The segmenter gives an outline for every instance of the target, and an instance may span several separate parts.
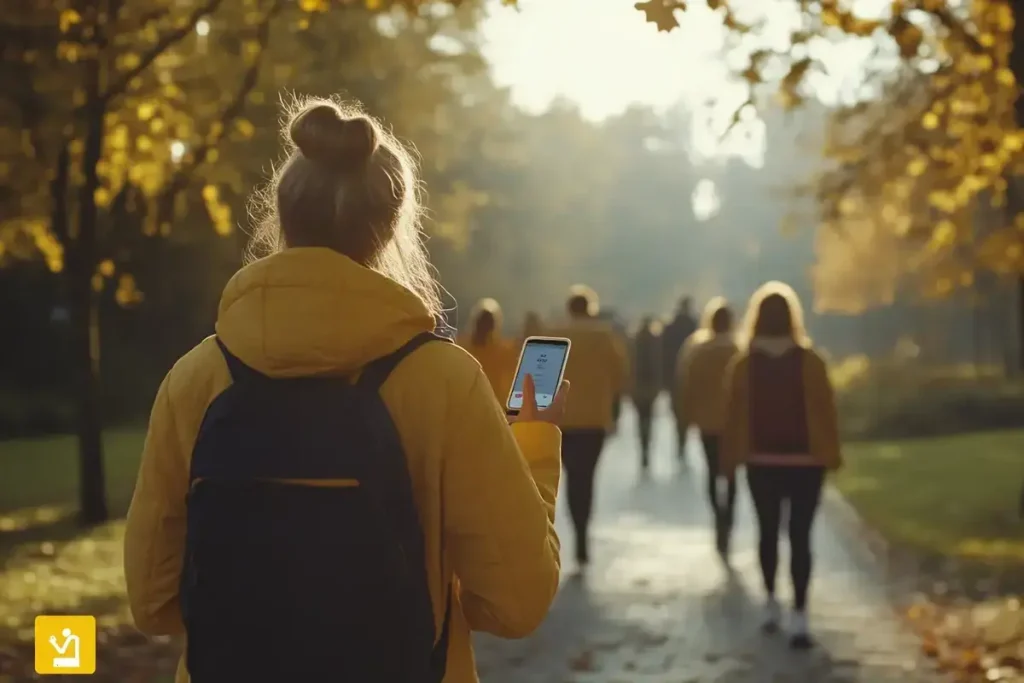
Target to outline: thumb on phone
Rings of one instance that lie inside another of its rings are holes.
[[[531,374],[525,374],[523,384],[523,404],[522,411],[529,411],[534,414],[537,410],[535,382]]]

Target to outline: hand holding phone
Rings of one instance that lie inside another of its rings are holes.
[[[536,393],[532,375],[526,374],[524,378],[523,389],[523,406],[517,414],[509,414],[509,423],[524,422],[544,422],[560,426],[564,417],[567,398],[571,382],[563,379],[556,393],[555,398],[549,407],[542,409],[536,406]]]
[[[534,406],[525,409],[527,376],[532,380],[529,389],[535,399],[535,408],[543,411],[552,407],[561,388],[571,343],[569,339],[565,338],[531,336],[526,339],[523,345],[513,384],[507,402],[507,410],[510,415],[519,415],[521,410],[531,410]]]

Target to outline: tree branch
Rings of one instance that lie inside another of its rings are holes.
[[[208,135],[202,144],[194,150],[178,168],[163,192],[160,203],[160,220],[165,219],[178,194],[184,189],[195,172],[205,163],[210,152],[222,142],[230,126],[241,114],[244,109],[246,99],[257,83],[261,66],[269,44],[271,23],[284,7],[286,0],[273,0],[272,4],[256,28],[255,37],[259,50],[246,71],[236,92],[214,123],[219,124],[218,133]]]
[[[192,11],[179,27],[168,31],[147,51],[141,55],[139,63],[133,68],[125,72],[102,93],[101,100],[107,102],[117,97],[125,91],[132,80],[144,72],[157,58],[171,47],[182,40],[192,32],[196,23],[204,16],[215,12],[224,0],[208,0]]]

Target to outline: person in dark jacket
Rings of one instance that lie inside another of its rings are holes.
[[[720,440],[720,465],[723,476],[732,477],[739,466],[746,466],[746,477],[758,524],[760,567],[767,597],[765,630],[778,630],[781,610],[775,594],[780,529],[785,511],[793,593],[793,612],[790,626],[791,646],[801,649],[810,647],[807,605],[813,563],[811,543],[813,526],[827,473],[842,466],[836,401],[824,358],[814,349],[805,331],[801,304],[792,288],[780,282],[768,282],[755,293],[748,307],[742,348],[731,360],[726,379],[725,421]]]
[[[650,461],[649,455],[651,439],[654,403],[661,389],[662,372],[661,323],[648,314],[642,320],[632,341],[633,363],[632,399],[637,413],[641,454],[641,467],[644,472],[649,471]]]
[[[677,360],[680,351],[686,341],[697,329],[697,322],[693,313],[693,302],[691,297],[685,295],[680,301],[675,317],[665,327],[662,334],[663,351],[662,362],[663,386],[669,391],[672,398],[673,406],[677,403],[676,393],[678,384],[675,374]],[[678,454],[681,460],[685,458],[685,450],[687,425],[683,422],[676,419]]]

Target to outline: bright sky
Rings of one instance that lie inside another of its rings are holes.
[[[720,56],[724,38],[719,19],[697,3],[687,14],[681,27],[670,33],[659,33],[633,6],[632,0],[519,0],[519,10],[496,6],[484,26],[485,52],[492,63],[496,81],[512,87],[516,102],[530,110],[543,110],[556,95],[578,102],[584,115],[598,120],[618,113],[636,101],[664,109],[683,99],[696,109],[711,96],[735,104],[743,101],[743,89],[729,82],[729,73]]]
[[[585,115],[598,120],[617,113],[636,101],[662,109],[683,100],[696,112],[706,112],[705,102],[716,100],[715,123],[708,123],[707,112],[695,116],[692,142],[698,158],[738,155],[757,166],[763,153],[764,129],[758,120],[736,128],[723,144],[719,132],[746,95],[723,58],[726,36],[719,17],[702,2],[694,1],[685,13],[677,13],[682,26],[669,33],[659,33],[634,6],[634,0],[519,0],[519,10],[494,6],[484,26],[485,51],[492,64],[495,78],[501,85],[510,85],[517,103],[530,110],[543,110],[556,95],[577,102]],[[871,47],[863,45],[830,46],[812,53],[826,64],[830,77],[813,81],[823,101],[834,101],[838,92],[848,86]],[[768,44],[780,51],[788,47],[787,35],[798,19],[793,0],[754,0],[757,12],[769,18]],[[865,5],[884,5],[886,0],[856,0],[862,12]]]

